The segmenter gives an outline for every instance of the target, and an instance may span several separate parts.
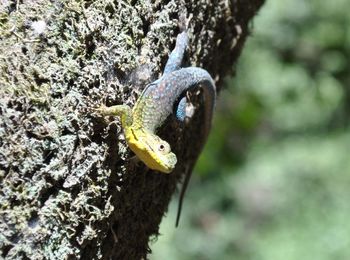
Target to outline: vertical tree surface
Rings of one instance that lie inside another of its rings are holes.
[[[119,121],[95,116],[91,109],[103,103],[108,105],[123,104],[133,105],[146,84],[159,77],[179,31],[178,20],[181,13],[190,17],[189,28],[190,45],[187,51],[184,66],[192,65],[207,69],[218,83],[236,61],[249,32],[248,24],[264,0],[237,0],[149,1],[145,0],[67,1],[9,1],[1,1],[0,12],[0,221],[0,258],[13,259],[138,259],[147,257],[149,239],[158,234],[158,226],[179,181],[198,153],[196,147],[200,141],[197,134],[201,126],[201,109],[188,125],[182,126],[171,118],[160,131],[160,136],[169,141],[178,157],[177,168],[170,174],[162,174],[149,170],[142,164],[134,160],[124,141]],[[199,99],[195,106],[200,107]]]

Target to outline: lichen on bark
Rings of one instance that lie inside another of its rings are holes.
[[[195,156],[196,152],[187,144],[196,143],[194,131],[200,124],[200,119],[195,120],[191,126],[182,130],[173,122],[168,123],[161,132],[172,144],[180,159],[178,166],[172,174],[166,175],[150,171],[146,167],[131,160],[132,155],[125,144],[118,120],[114,121],[94,116],[91,109],[101,104],[134,104],[144,86],[159,76],[178,33],[178,18],[181,12],[191,18],[189,25],[190,43],[185,64],[207,68],[217,80],[228,72],[238,56],[248,33],[248,23],[262,3],[262,0],[200,1],[126,1],[50,1],[46,0],[30,1],[13,1],[5,0],[0,3],[0,216],[0,256],[9,259],[64,259],[68,258],[97,259],[137,259],[147,257],[149,237],[158,235],[158,226],[185,168]]]

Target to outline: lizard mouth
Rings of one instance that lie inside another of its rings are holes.
[[[157,136],[151,133],[148,133],[144,131],[137,132],[131,129],[131,138],[128,140],[129,146],[142,161],[151,169],[159,171],[165,173],[169,173],[173,171],[177,162],[177,159],[175,154],[171,152],[170,147],[165,141],[163,141]],[[167,151],[166,147],[167,144],[169,146]]]
[[[166,158],[167,156],[166,161],[164,164],[164,169],[165,167],[168,173],[169,173],[174,169],[177,162],[177,159],[175,154],[174,153],[170,153],[166,156]]]
[[[150,166],[150,168],[161,171],[161,172],[168,173],[172,172],[177,162],[177,158],[175,154],[171,152],[170,152],[166,154],[162,154],[156,151],[150,145],[149,147],[148,153],[151,158],[153,158],[150,160],[153,160],[153,163],[151,163],[153,167]]]
[[[176,155],[172,152],[167,153],[169,154],[161,155],[162,161],[161,159],[161,163],[166,170],[167,173],[169,173],[173,171],[177,163],[177,159]]]
[[[159,153],[161,152],[156,151],[156,149],[149,144],[147,144],[148,148],[149,148],[148,151],[149,155],[152,159],[154,161],[154,165],[157,165],[153,168],[156,170],[158,170],[165,173],[169,173],[173,171],[177,162],[177,158],[175,154],[171,152],[171,151],[165,154]]]

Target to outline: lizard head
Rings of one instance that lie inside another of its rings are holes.
[[[141,129],[136,129],[130,128],[125,134],[128,144],[130,148],[150,169],[157,170],[164,173],[170,173],[174,168],[177,162],[177,159],[175,154],[171,152],[170,144],[163,140],[156,135],[150,132],[145,131]]]

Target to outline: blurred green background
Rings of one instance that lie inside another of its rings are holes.
[[[193,175],[186,197],[179,229],[174,227],[178,200],[174,197],[167,216],[162,222],[158,241],[153,242],[150,260],[168,259],[261,259],[265,260],[330,259],[350,259],[350,136],[349,132],[350,112],[350,66],[348,58],[350,54],[350,0],[321,1],[311,0],[298,0],[290,1],[268,0],[252,24],[252,35],[248,40],[238,64],[236,78],[227,79],[228,89],[221,93],[210,139]]]

